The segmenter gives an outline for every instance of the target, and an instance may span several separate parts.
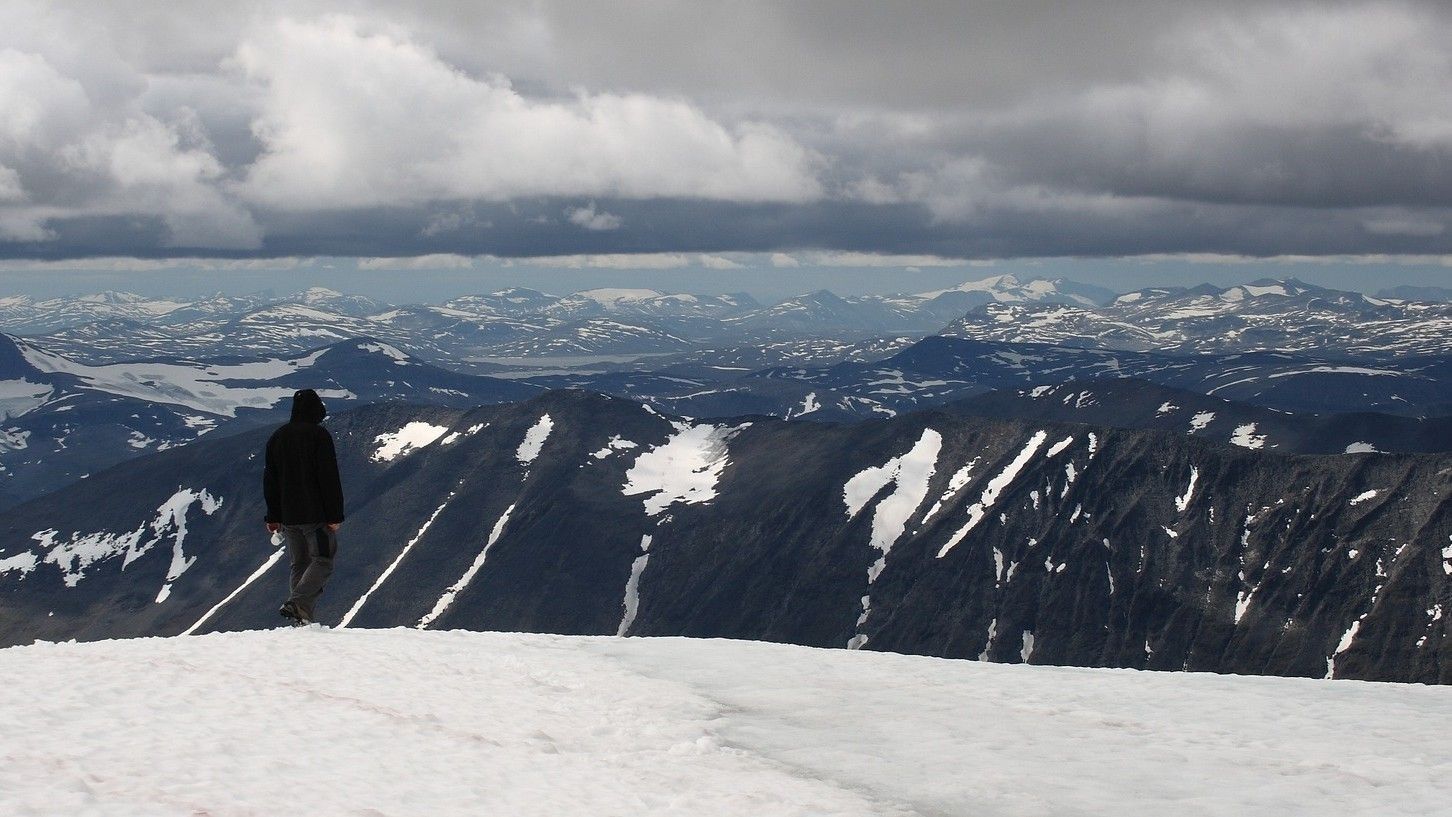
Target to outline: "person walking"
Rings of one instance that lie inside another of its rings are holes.
[[[292,396],[291,420],[271,434],[266,447],[263,480],[267,531],[283,536],[291,559],[289,595],[278,611],[282,616],[302,625],[315,621],[314,607],[333,569],[333,560],[337,551],[337,532],[344,519],[344,502],[333,438],[320,424],[328,412],[322,400],[314,389],[301,389]]]

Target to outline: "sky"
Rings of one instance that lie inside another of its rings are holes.
[[[1288,277],[1367,291],[1395,283],[1452,284],[1452,4],[1429,2],[969,2],[894,4],[855,2],[420,3],[416,2],[84,3],[0,1],[0,289],[63,290],[94,280],[227,291],[273,281],[445,293],[503,282],[560,290],[595,281],[696,291],[893,291],[974,277],[981,266],[1022,274],[1040,270],[1113,288]]]

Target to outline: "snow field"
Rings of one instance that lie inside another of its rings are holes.
[[[0,716],[7,725],[0,749],[0,812],[7,815],[388,814],[469,815],[985,815],[1387,815],[1444,813],[1452,791],[1452,750],[1444,732],[1452,714],[1452,688],[1354,682],[1017,666],[723,640],[641,639],[397,630],[335,630],[315,627],[170,639],[44,644],[0,650]]]
[[[9,725],[0,777],[0,812],[9,815],[262,815],[315,814],[500,815],[554,817],[621,815],[909,815],[828,781],[814,780],[724,744],[715,733],[721,722],[720,707],[678,682],[648,678],[571,640],[552,637],[386,631],[335,631],[311,628],[197,637],[25,647],[0,653],[0,709]]]
[[[733,427],[673,422],[675,432],[665,442],[638,455],[628,472],[621,492],[626,496],[645,495],[642,501],[648,516],[657,516],[675,503],[693,504],[711,501],[716,495],[716,486],[729,461],[728,442],[751,424],[746,423]]]

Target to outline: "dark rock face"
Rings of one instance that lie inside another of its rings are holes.
[[[1295,414],[1127,378],[1069,382],[1055,386],[1002,390],[945,405],[945,411],[995,418],[1079,423],[1120,428],[1154,429],[1185,434],[1202,439],[1287,453],[1332,454],[1386,452],[1452,452],[1452,417],[1421,418],[1366,412],[1339,414]]]
[[[933,412],[842,426],[752,418],[704,424],[664,417],[628,401],[579,392],[554,392],[526,403],[469,410],[384,407],[357,410],[328,421],[340,448],[349,504],[337,569],[319,610],[325,624],[734,637],[1000,661],[1452,683],[1452,652],[1446,624],[1452,581],[1452,457],[1441,455],[1289,456],[1207,443],[1182,434],[997,420]],[[286,570],[262,532],[258,456],[266,429],[147,456],[15,509],[0,520],[0,644],[275,626]],[[416,422],[449,429],[423,448],[379,462],[380,438]]]

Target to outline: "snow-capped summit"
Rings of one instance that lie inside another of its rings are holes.
[[[375,313],[383,309],[386,305],[374,299],[359,295],[347,295],[325,287],[312,287],[281,299],[280,303],[293,303],[335,312],[354,317],[360,317]]]
[[[938,306],[954,308],[964,303],[968,309],[989,302],[1010,303],[1032,302],[1073,304],[1085,306],[1096,306],[1112,297],[1112,293],[1101,288],[1060,279],[1035,278],[1024,281],[1012,274],[1003,274],[973,281],[967,281],[950,288],[920,293],[899,298],[933,303]]]
[[[1260,280],[1235,286],[1155,287],[1122,294],[1103,306],[998,302],[969,312],[944,330],[944,334],[975,339],[1182,353],[1281,351],[1370,355],[1444,354],[1452,350],[1452,304],[1386,300],[1357,293],[1324,288],[1289,278]]]
[[[685,293],[669,293],[651,289],[617,288],[598,288],[578,292],[560,299],[540,311],[544,314],[567,319],[608,316],[621,317],[654,317],[670,319],[717,317],[736,313],[757,306],[754,300],[744,295],[697,295]]]

